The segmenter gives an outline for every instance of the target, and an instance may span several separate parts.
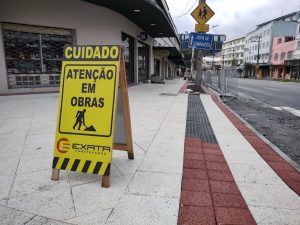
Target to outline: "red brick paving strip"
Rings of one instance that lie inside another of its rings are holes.
[[[180,208],[179,212],[178,225],[205,225],[228,224],[252,225],[256,224],[235,182],[218,144],[204,143],[198,138],[194,138],[186,137],[185,142],[184,167],[183,169],[182,188],[180,202]]]
[[[178,94],[181,93],[185,93],[186,87],[187,89],[188,81],[187,79],[185,82],[180,89],[179,88]]]
[[[229,108],[219,101],[218,97],[214,95],[211,91],[204,87],[203,86],[203,90],[212,95],[213,100],[233,124],[258,153],[274,171],[292,190],[300,196],[300,173],[285,160],[271,147],[261,139],[252,131],[235,115],[229,110]]]

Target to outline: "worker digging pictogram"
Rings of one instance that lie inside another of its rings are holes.
[[[85,117],[86,109],[85,109],[81,111],[78,110],[76,114],[76,120],[73,126],[73,130],[75,130],[77,126],[78,130],[81,130],[81,126],[84,125],[85,128],[84,131],[96,131],[96,130],[93,125],[90,125],[88,128],[87,125],[85,123]]]

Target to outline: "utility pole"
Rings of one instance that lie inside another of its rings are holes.
[[[196,52],[196,79],[195,84],[198,90],[196,91],[200,91],[201,90],[202,76],[202,68],[203,54],[203,50],[201,50],[197,49]],[[206,3],[206,0],[199,0],[199,4],[204,3]]]

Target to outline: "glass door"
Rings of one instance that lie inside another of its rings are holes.
[[[126,74],[127,83],[134,83],[134,39],[126,34],[124,33],[122,33],[122,46],[124,49],[125,64]]]
[[[138,42],[138,81],[141,82],[142,82],[149,79],[149,46],[141,42]]]

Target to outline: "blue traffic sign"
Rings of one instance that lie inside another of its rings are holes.
[[[200,33],[196,33],[192,32],[190,35],[190,39],[189,46],[191,48],[195,48],[199,49],[208,50],[212,49],[212,47],[213,35],[209,34]]]

